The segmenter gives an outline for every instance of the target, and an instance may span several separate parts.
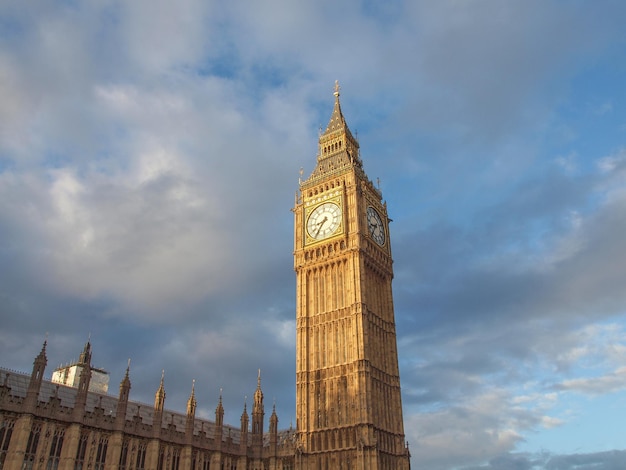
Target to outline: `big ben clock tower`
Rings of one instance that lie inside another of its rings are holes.
[[[334,108],[328,126],[319,139],[317,165],[308,179],[301,181],[295,207],[295,241],[294,262],[297,280],[296,405],[298,444],[295,468],[307,470],[346,469],[371,470],[406,470],[410,469],[409,452],[405,447],[392,290],[393,271],[386,204],[382,200],[382,195],[365,174],[359,152],[359,145],[347,126],[340,107],[339,88],[336,83]]]

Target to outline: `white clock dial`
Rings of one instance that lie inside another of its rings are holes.
[[[372,206],[367,208],[367,219],[368,227],[370,235],[375,242],[381,246],[384,245],[386,239],[384,227],[381,217],[378,213]]]
[[[326,202],[316,207],[311,213],[308,218],[306,227],[308,235],[316,240],[320,240],[332,235],[340,227],[342,213],[341,209],[337,204],[330,202]]]

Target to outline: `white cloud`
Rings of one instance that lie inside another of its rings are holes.
[[[620,391],[626,389],[626,367],[622,367],[602,376],[577,378],[563,381],[562,383],[556,385],[556,390],[572,391],[592,395],[603,395]]]
[[[506,393],[493,389],[480,395],[472,396],[455,406],[428,413],[424,412],[412,414],[405,418],[405,429],[414,461],[431,470],[453,468],[473,461],[479,462],[513,449],[523,438],[520,432],[520,420],[536,421],[539,417],[533,417],[531,412],[521,413],[517,416],[511,416]]]

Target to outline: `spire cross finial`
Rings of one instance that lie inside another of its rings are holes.
[[[335,81],[334,96],[337,97],[340,95],[340,89],[339,85],[338,80]]]

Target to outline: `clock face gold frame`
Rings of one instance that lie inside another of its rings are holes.
[[[342,225],[342,210],[340,205],[333,201],[327,201],[315,206],[308,215],[306,221],[306,232],[308,237],[314,241],[319,241],[332,236],[339,232]]]

